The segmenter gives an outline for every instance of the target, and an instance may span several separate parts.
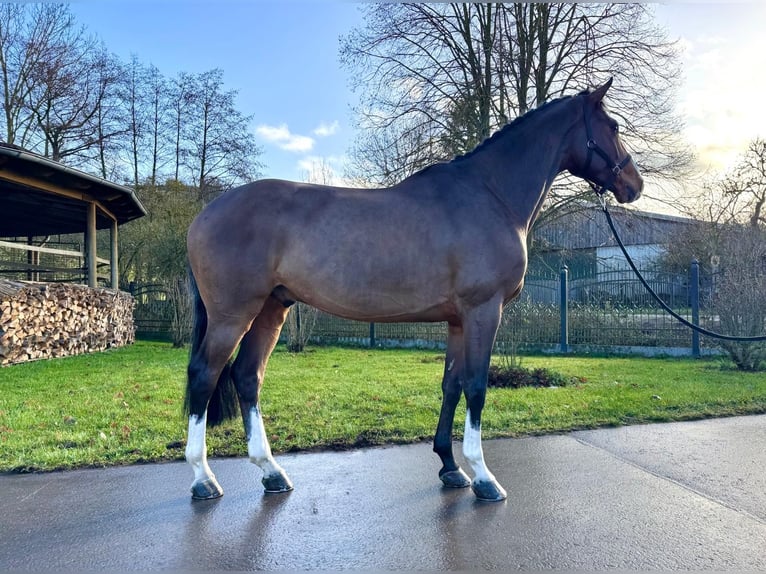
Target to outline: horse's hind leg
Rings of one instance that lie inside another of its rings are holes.
[[[262,482],[266,492],[287,492],[294,488],[285,471],[275,462],[265,430],[259,402],[259,397],[267,362],[277,342],[281,328],[287,315],[288,309],[274,297],[269,297],[242,341],[239,353],[232,368],[232,376],[238,393],[248,447],[248,453],[251,461],[263,470]]]
[[[439,473],[440,478],[444,486],[451,488],[461,488],[470,486],[471,482],[469,478],[455,462],[452,443],[452,431],[456,407],[460,400],[462,392],[461,380],[464,364],[463,330],[461,326],[455,325],[449,325],[442,389],[443,394],[441,411],[434,441],[434,450],[439,456],[443,465]]]
[[[215,390],[226,364],[234,351],[247,326],[247,322],[239,321],[221,322],[211,322],[199,347],[192,352],[188,369],[188,390],[189,422],[185,458],[194,470],[194,480],[191,487],[193,499],[209,499],[221,497],[223,492],[207,462],[206,435],[208,404]]]

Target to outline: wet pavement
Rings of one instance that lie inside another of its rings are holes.
[[[210,462],[226,494],[217,501],[192,502],[188,490],[193,474],[185,462],[46,474],[0,476],[3,503],[0,515],[0,570],[209,570],[394,569],[473,570],[482,569],[765,570],[766,561],[766,415],[714,420],[616,428],[540,437],[484,441],[486,462],[509,493],[504,503],[477,503],[470,489],[450,490],[440,487],[438,459],[426,444],[337,452],[283,455],[277,458],[295,483],[295,491],[285,495],[263,495],[259,470],[244,459],[215,459]]]

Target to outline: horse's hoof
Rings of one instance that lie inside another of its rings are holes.
[[[223,496],[223,490],[214,477],[199,482],[195,482],[191,487],[192,497],[193,500],[206,500],[215,499]]]
[[[474,481],[471,485],[472,489],[478,500],[483,501],[495,502],[504,500],[508,497],[506,491],[497,482],[491,481]]]
[[[439,476],[444,486],[448,488],[464,488],[471,485],[471,480],[462,469],[459,468],[455,470],[444,472]]]
[[[266,493],[281,493],[288,492],[293,490],[293,485],[287,474],[283,471],[269,476],[265,476],[261,479]]]

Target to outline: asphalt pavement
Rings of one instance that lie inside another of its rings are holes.
[[[444,490],[437,477],[439,462],[428,444],[365,449],[356,451],[293,454],[276,457],[294,481],[295,491],[281,495],[264,495],[260,483],[260,471],[244,459],[213,459],[211,465],[226,494],[220,500],[191,502],[189,490],[193,472],[184,462],[41,474],[1,476],[0,569],[21,571],[152,570],[398,570],[542,570],[766,570],[766,415],[690,422],[624,427],[538,437],[484,441],[486,462],[509,494],[503,503],[477,503],[470,489]]]

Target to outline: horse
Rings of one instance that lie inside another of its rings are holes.
[[[273,457],[265,429],[259,399],[266,367],[292,303],[300,301],[333,315],[366,322],[447,322],[448,330],[442,385],[442,403],[432,448],[443,464],[438,474],[444,488],[470,487],[479,501],[503,501],[507,494],[485,463],[481,439],[481,425],[491,353],[504,304],[520,295],[527,266],[526,240],[555,177],[564,170],[597,186],[601,194],[611,191],[619,203],[636,201],[642,192],[643,179],[619,137],[618,123],[607,114],[603,102],[612,79],[597,88],[552,100],[510,122],[465,155],[423,169],[387,189],[354,189],[267,179],[237,187],[215,198],[193,221],[186,235],[195,311],[185,402],[189,431],[184,457],[193,469],[192,499],[213,499],[224,493],[207,462],[206,427],[242,413],[249,460],[262,469],[262,483],[267,494],[293,490],[291,479]],[[462,453],[473,471],[472,480],[456,463],[451,446],[454,416],[462,395],[467,403]]]

